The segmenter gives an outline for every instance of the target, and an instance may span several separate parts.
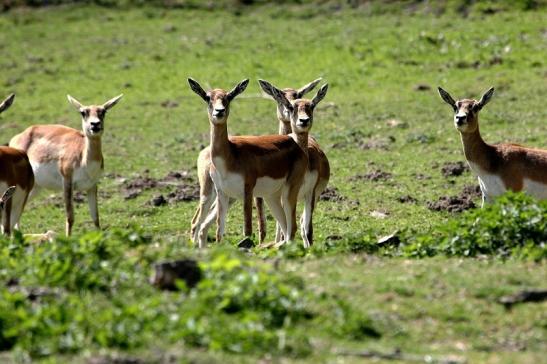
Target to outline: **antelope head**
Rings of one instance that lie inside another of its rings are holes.
[[[463,133],[471,133],[476,131],[478,127],[478,112],[489,102],[493,95],[494,91],[493,87],[484,93],[479,101],[472,99],[463,99],[456,101],[453,99],[449,93],[440,87],[438,87],[438,91],[442,99],[452,107],[454,111],[454,124],[457,130]]]
[[[187,78],[191,89],[207,103],[208,107],[208,114],[210,122],[215,125],[226,124],[229,113],[229,109],[231,101],[245,90],[249,82],[248,78],[242,81],[234,87],[231,91],[227,92],[222,89],[214,89],[206,92],[197,81],[191,78]]]
[[[116,105],[118,101],[122,98],[123,94],[121,94],[100,105],[83,106],[78,100],[67,94],[68,101],[80,112],[82,119],[82,128],[86,136],[90,138],[99,138],[102,134],[104,130],[104,123],[106,112],[111,108]]]

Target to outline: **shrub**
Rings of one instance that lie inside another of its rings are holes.
[[[468,211],[425,234],[407,237],[407,243],[403,246],[402,251],[405,255],[417,257],[430,256],[438,254],[445,254],[449,256],[464,256],[473,257],[481,255],[504,257],[518,257],[538,260],[547,258],[547,201],[538,201],[524,194],[509,193],[500,197],[492,204],[487,205],[483,208]]]

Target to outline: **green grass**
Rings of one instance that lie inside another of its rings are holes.
[[[335,2],[322,2],[320,6],[304,5],[221,7],[217,9],[107,8],[75,5],[35,9],[16,9],[0,15],[0,91],[18,94],[14,106],[0,116],[0,141],[6,141],[32,123],[59,123],[80,128],[79,116],[66,100],[67,92],[84,103],[101,103],[122,92],[126,95],[107,117],[103,146],[106,176],[101,182],[100,212],[105,229],[139,227],[153,236],[153,257],[197,256],[207,261],[211,256],[192,250],[187,237],[196,202],[187,202],[152,208],[148,200],[165,190],[146,191],[134,200],[123,200],[119,176],[130,180],[148,169],[153,177],[160,178],[174,170],[189,170],[195,177],[195,160],[200,149],[208,143],[209,127],[203,102],[187,87],[188,75],[211,87],[231,88],[244,77],[252,80],[244,94],[233,102],[228,129],[235,134],[265,134],[277,131],[274,102],[261,98],[256,80],[261,77],[280,87],[298,87],[320,76],[329,84],[329,93],[317,109],[312,132],[328,154],[332,171],[331,183],[348,200],[340,202],[320,202],[314,216],[316,243],[320,248],[329,236],[382,236],[399,228],[426,232],[454,215],[430,211],[425,204],[442,196],[458,194],[463,186],[477,184],[470,172],[446,180],[439,171],[443,163],[464,160],[459,136],[452,124],[452,113],[435,92],[438,84],[457,97],[478,97],[491,86],[497,87],[493,100],[480,114],[482,136],[489,142],[510,141],[547,149],[545,126],[546,8],[526,12],[510,2],[471,5],[468,17],[456,12],[458,2],[449,2],[443,13],[440,5],[369,4],[356,8],[334,6]],[[472,362],[538,362],[545,349],[545,305],[523,305],[507,313],[493,301],[501,295],[525,287],[537,287],[544,283],[547,272],[544,263],[446,258],[416,260],[341,253],[320,257],[309,256],[281,262],[277,269],[302,278],[308,291],[328,297],[309,307],[327,317],[336,296],[352,305],[351,313],[366,315],[382,334],[380,339],[351,339],[351,332],[334,334],[317,323],[296,325],[295,331],[309,336],[312,352],[301,360],[326,361],[332,347],[392,349],[399,346],[405,353],[458,354]],[[28,205],[22,221],[24,232],[64,231],[64,216],[60,193],[45,192]],[[156,348],[204,361],[256,361],[264,352],[246,356],[174,346],[160,340],[129,351],[153,359]],[[232,245],[241,238],[241,204],[237,203],[230,210],[225,245]],[[379,169],[394,174],[388,182],[352,181],[350,177]],[[85,204],[77,204],[75,232],[82,233],[93,228]],[[359,148],[360,143],[392,137],[388,150]],[[385,123],[392,118],[408,124],[407,128],[392,128]],[[402,204],[396,198],[411,194],[418,202]],[[375,209],[389,213],[385,220],[370,216]],[[160,103],[171,99],[179,106],[165,109]],[[429,91],[414,91],[417,84],[430,85]],[[6,354],[13,360],[26,354],[17,351]],[[269,237],[273,236],[273,220],[269,219]],[[133,289],[146,284],[136,279]],[[489,6],[498,12],[483,12]],[[418,180],[416,173],[429,177]],[[150,269],[148,260],[141,269]],[[90,345],[91,353],[100,349]]]

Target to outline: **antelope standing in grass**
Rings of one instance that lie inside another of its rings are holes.
[[[71,96],[67,95],[69,101],[81,114],[83,132],[78,130],[61,125],[33,125],[11,139],[10,146],[23,150],[28,154],[36,180],[36,185],[33,195],[41,188],[57,190],[63,190],[66,215],[66,235],[71,235],[74,220],[73,199],[73,190],[86,191],[88,200],[90,214],[96,227],[100,228],[97,198],[97,184],[102,174],[104,166],[101,144],[101,139],[104,129],[104,123],[106,112],[114,106],[123,95],[118,96],[101,105],[85,106]]]
[[[246,89],[249,80],[244,80],[229,92],[219,89],[204,91],[197,81],[190,78],[188,80],[191,89],[207,103],[211,134],[210,143],[210,154],[212,163],[210,174],[216,190],[217,226],[216,240],[220,241],[224,233],[226,215],[228,210],[230,197],[244,200],[244,234],[249,237],[252,232],[252,202],[253,196],[264,198],[283,231],[286,242],[294,238],[296,227],[295,215],[298,192],[302,184],[307,166],[307,155],[291,137],[278,135],[256,136],[236,136],[228,137],[227,120],[231,101]],[[213,202],[200,200],[200,213],[196,221],[199,247],[205,247],[208,227],[203,224]]]
[[[260,85],[267,92],[277,101],[278,105],[282,105],[286,114],[289,118],[292,132],[291,135],[308,156],[308,167],[301,187],[298,196],[299,199],[304,200],[304,212],[300,221],[300,226],[302,238],[305,248],[309,248],[313,242],[313,227],[312,220],[316,202],[327,185],[330,175],[330,167],[327,157],[319,147],[319,146],[309,135],[310,130],[313,125],[313,112],[318,103],[327,95],[328,84],[323,85],[312,100],[302,99],[301,98],[291,101],[287,97],[285,92],[265,81],[261,80]],[[276,236],[276,241],[280,240],[279,230]]]
[[[4,234],[9,235],[14,227],[19,229],[19,221],[27,201],[30,192],[34,185],[34,177],[31,165],[27,156],[23,151],[10,147],[0,146],[0,191],[10,191],[6,197],[12,197],[2,201],[3,207],[0,213],[2,220],[2,229]],[[0,104],[0,113],[10,107],[14,100],[15,96],[13,93]],[[11,189],[14,185],[15,189]]]
[[[199,203],[191,223],[191,235],[194,242],[198,241],[197,232],[200,228],[196,223],[201,210],[201,206],[211,204],[214,200],[216,196],[214,185],[209,172],[212,164],[210,156],[210,147],[206,146],[199,154],[197,161],[198,178],[200,186],[200,203]],[[301,98],[307,93],[311,91],[322,80],[319,78],[298,89],[287,88],[283,90],[286,96],[289,100],[293,100]],[[262,198],[256,197],[255,202],[257,211],[258,221],[259,242],[262,243],[266,235],[266,223]],[[279,124],[279,135],[287,135],[291,133],[290,119],[286,110],[281,104],[278,104],[277,113]],[[216,205],[214,205],[204,223],[210,225],[216,216]],[[270,91],[263,88],[266,93],[272,96]],[[277,225],[279,233],[275,236],[280,235],[281,227]],[[328,170],[327,172],[327,183],[328,181]]]
[[[449,93],[439,87],[438,91],[442,99],[452,107],[455,113],[454,120],[456,129],[460,132],[465,156],[472,171],[477,175],[482,194],[482,204],[492,202],[494,198],[509,190],[517,192],[524,191],[539,199],[547,199],[547,150],[530,148],[514,144],[487,144],[482,138],[479,131],[478,112],[491,100],[495,88],[490,88],[478,101],[471,99],[454,100]]]
[[[307,149],[308,157],[308,167],[303,185],[299,193],[299,198],[305,201],[303,214],[300,221],[301,227],[301,234],[305,248],[313,245],[313,228],[312,219],[315,206],[321,193],[327,186],[330,176],[330,167],[328,159],[314,138],[307,136],[313,122],[313,111],[318,102],[325,96],[328,86],[323,86],[313,100],[302,99],[303,93],[287,88],[282,90],[263,80],[259,80],[260,87],[268,94],[272,96],[277,103],[277,112],[279,123],[279,132],[285,134],[294,131],[299,139],[299,144]],[[281,231],[278,224],[276,234],[276,243],[281,240]],[[309,126],[306,130],[300,127],[307,116]],[[308,137],[307,141],[303,140]]]

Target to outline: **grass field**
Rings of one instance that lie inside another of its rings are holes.
[[[245,93],[233,102],[228,124],[232,134],[265,134],[277,132],[274,102],[262,97],[256,79],[263,78],[280,87],[299,87],[319,76],[330,85],[328,95],[316,111],[312,133],[328,155],[332,171],[330,186],[338,189],[338,199],[320,202],[314,216],[316,245],[320,247],[349,237],[380,236],[399,230],[427,231],[459,215],[427,208],[442,196],[459,195],[464,187],[477,182],[467,169],[461,176],[444,176],[441,170],[448,162],[464,161],[459,136],[452,124],[452,111],[436,94],[438,84],[457,97],[477,98],[491,86],[497,87],[493,100],[480,114],[481,132],[487,142],[510,141],[546,149],[547,13],[543,7],[527,11],[511,2],[478,3],[458,10],[458,3],[432,4],[337,6],[334,1],[319,4],[271,5],[210,9],[110,8],[77,5],[13,10],[0,15],[0,96],[17,93],[15,104],[0,116],[0,140],[4,142],[31,124],[58,123],[80,128],[80,117],[66,100],[67,92],[85,104],[101,103],[123,92],[125,96],[108,115],[103,140],[105,175],[99,186],[101,216],[105,230],[141,228],[153,241],[138,247],[137,271],[118,299],[136,301],[136,311],[153,305],[145,298],[158,293],[144,281],[154,259],[188,256],[207,262],[241,239],[242,224],[241,203],[231,207],[224,244],[201,253],[193,249],[187,234],[197,201],[173,202],[157,207],[150,203],[153,197],[173,191],[173,187],[147,188],[134,199],[125,199],[127,183],[146,176],[160,180],[173,171],[189,171],[188,185],[196,186],[195,161],[199,150],[209,143],[209,127],[204,104],[189,88],[185,79],[190,76],[209,86],[228,89],[244,78],[252,80]],[[284,259],[283,255],[255,253],[243,258],[231,249],[226,253],[262,266],[275,277],[297,277],[312,295],[308,308],[319,317],[308,323],[284,322],[287,333],[308,343],[268,355],[269,349],[243,350],[186,341],[181,347],[174,338],[149,337],[131,345],[106,344],[100,340],[83,341],[85,349],[32,351],[41,336],[5,351],[5,360],[23,361],[29,353],[50,362],[83,361],[100,354],[117,352],[151,361],[167,360],[166,355],[189,362],[256,361],[356,362],[362,359],[333,354],[333,349],[372,349],[389,352],[397,348],[416,355],[451,356],[473,363],[539,363],[545,355],[547,319],[546,303],[520,306],[508,312],[494,301],[500,296],[524,288],[544,286],[547,275],[546,263],[511,260],[437,257],[417,260],[344,252]],[[45,192],[28,205],[22,220],[24,232],[64,231],[64,213],[61,194]],[[351,307],[340,321],[365,320],[378,334],[320,320],[332,315],[346,303]],[[95,300],[106,308],[111,297],[95,290],[75,290],[69,295],[92,311]],[[76,235],[93,229],[85,203],[76,204]],[[160,303],[170,306],[177,304],[177,293],[161,293]],[[383,178],[359,177],[379,170],[391,174]],[[34,284],[48,282],[22,270]],[[269,237],[273,238],[273,219],[268,219]],[[405,195],[416,201],[400,202]]]

